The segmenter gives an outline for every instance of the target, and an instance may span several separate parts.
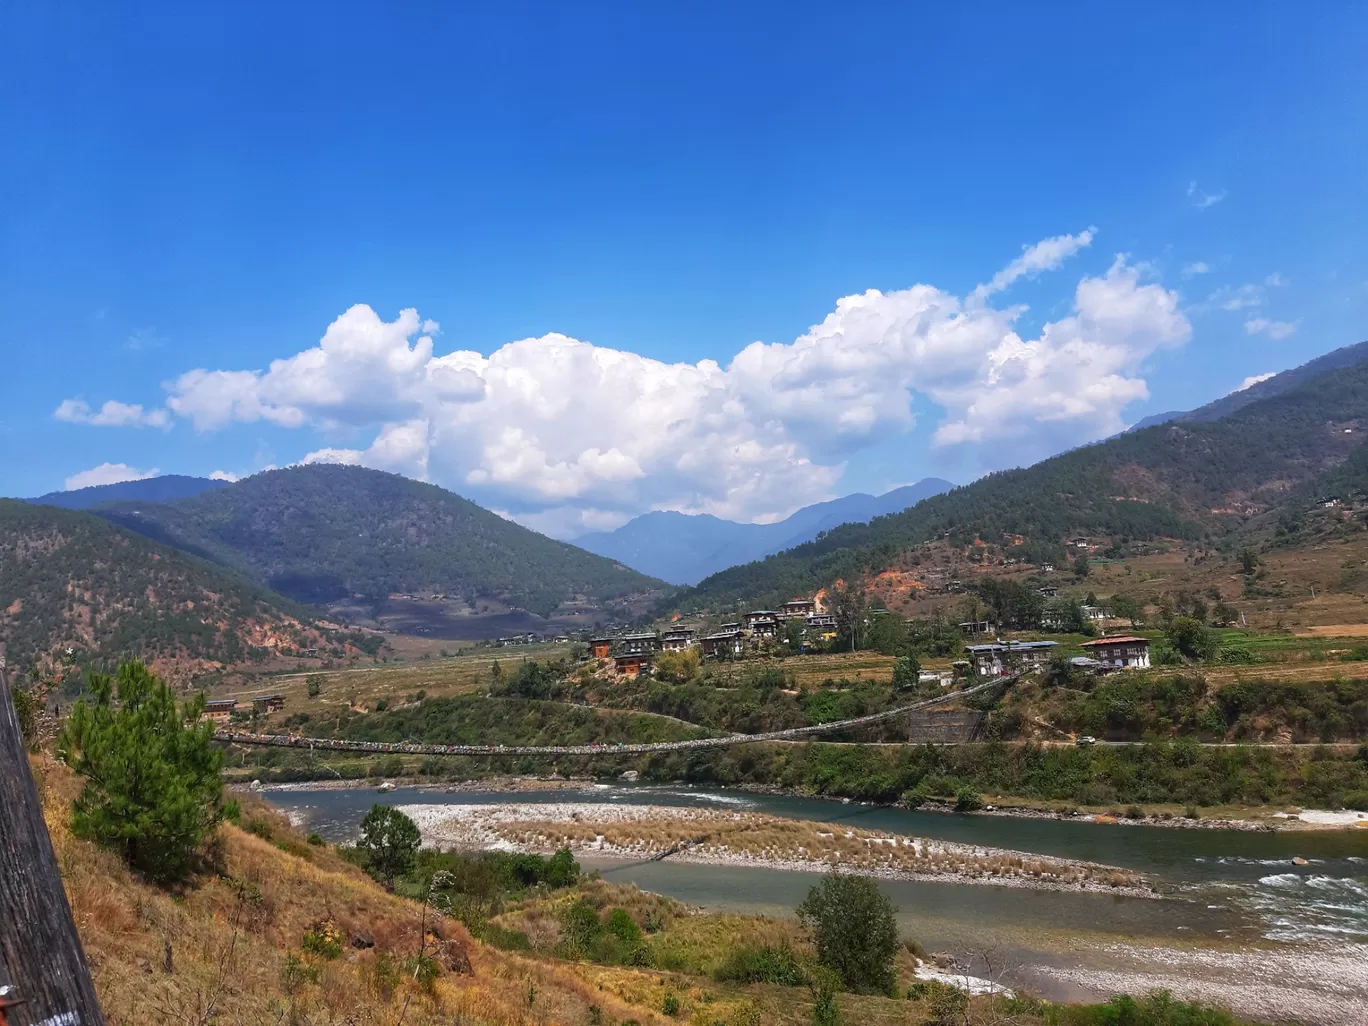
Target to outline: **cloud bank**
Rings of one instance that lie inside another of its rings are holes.
[[[152,468],[146,471],[142,471],[123,463],[111,463],[107,462],[95,467],[75,474],[66,478],[64,484],[65,490],[69,491],[89,487],[151,478],[157,476],[160,472],[158,468]]]
[[[554,333],[507,343],[490,354],[433,351],[438,326],[410,308],[388,322],[366,304],[350,307],[328,327],[318,345],[274,361],[264,370],[195,368],[168,384],[167,408],[202,432],[253,422],[372,437],[364,447],[315,449],[304,460],[359,464],[432,480],[562,537],[611,525],[648,509],[675,509],[747,520],[777,515],[830,496],[851,454],[915,425],[914,405],[939,407],[932,444],[966,451],[984,469],[1016,465],[1122,430],[1124,406],[1148,395],[1140,364],[1156,350],[1185,342],[1192,331],[1175,293],[1153,280],[1150,269],[1118,255],[1106,271],[1077,281],[1069,313],[1022,337],[1023,306],[994,307],[988,301],[1020,279],[1056,269],[1095,239],[1092,228],[1039,242],[963,298],[924,283],[891,293],[872,290],[840,299],[825,319],[791,342],[748,344],[728,362],[667,363]]]

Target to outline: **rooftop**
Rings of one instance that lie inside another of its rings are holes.
[[[972,652],[1014,651],[1044,649],[1058,646],[1058,642],[1052,641],[1030,641],[1018,642],[1014,641],[1003,643],[994,643],[966,646],[966,650]]]
[[[1093,647],[1120,644],[1150,644],[1149,639],[1135,636],[1110,636],[1082,643],[1081,647]]]

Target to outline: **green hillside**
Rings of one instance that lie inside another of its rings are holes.
[[[29,667],[137,658],[152,663],[181,662],[195,665],[236,663],[264,657],[284,645],[317,646],[321,638],[291,603],[238,575],[150,541],[90,514],[0,499],[0,637],[9,665],[24,673]]]
[[[1018,553],[1034,561],[1064,559],[1063,542],[1074,534],[1128,541],[1162,538],[1195,539],[1228,534],[1254,518],[1287,505],[1308,504],[1319,489],[1360,480],[1368,460],[1362,447],[1368,422],[1368,366],[1368,362],[1317,376],[1285,393],[1255,402],[1225,418],[1205,423],[1171,423],[1129,433],[1046,460],[1030,468],[998,473],[867,525],[845,525],[810,543],[760,561],[717,573],[674,600],[682,609],[719,608],[746,602],[766,604],[896,565],[900,555],[919,544],[944,539],[954,545],[970,545],[977,539],[995,545],[1016,534],[1026,539]]]
[[[167,504],[119,503],[100,508],[99,514],[135,531],[244,572],[273,589],[302,602],[324,603],[355,596],[374,601],[392,593],[442,594],[470,599],[492,598],[545,616],[565,601],[580,599],[596,604],[662,591],[666,585],[603,558],[528,530],[442,488],[359,467],[311,465],[261,473],[223,489]]]

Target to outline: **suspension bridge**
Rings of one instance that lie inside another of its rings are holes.
[[[438,744],[409,741],[385,742],[310,737],[294,734],[267,734],[223,729],[215,732],[214,739],[232,744],[362,753],[434,756],[474,756],[491,757],[605,755],[634,755],[719,748],[762,742],[789,741],[862,727],[928,708],[964,699],[993,688],[1011,686],[1020,676],[1011,675],[883,711],[849,719],[755,734],[736,734],[668,742],[533,746]]]

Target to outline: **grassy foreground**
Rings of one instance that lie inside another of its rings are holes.
[[[539,886],[493,906],[468,907],[477,938],[459,921],[381,887],[334,848],[310,842],[265,805],[245,804],[238,825],[224,823],[204,853],[202,870],[174,892],[154,887],[131,873],[119,858],[71,835],[67,820],[80,781],[65,767],[39,755],[34,761],[50,830],[74,914],[107,1019],[113,1026],[304,1024],[367,1026],[520,1026],[531,1023],[744,1026],[812,1023],[814,1001],[811,989],[786,976],[788,959],[810,959],[810,940],[795,921],[703,914],[675,902],[590,878],[554,892]],[[897,956],[898,996],[839,994],[841,1021],[866,1024],[1007,1023],[1076,1026],[1115,1022],[1212,1026],[1234,1023],[1225,1013],[1158,999],[1101,1006],[1053,1006],[1027,999],[963,998],[943,986],[914,980],[917,946],[908,941]]]

